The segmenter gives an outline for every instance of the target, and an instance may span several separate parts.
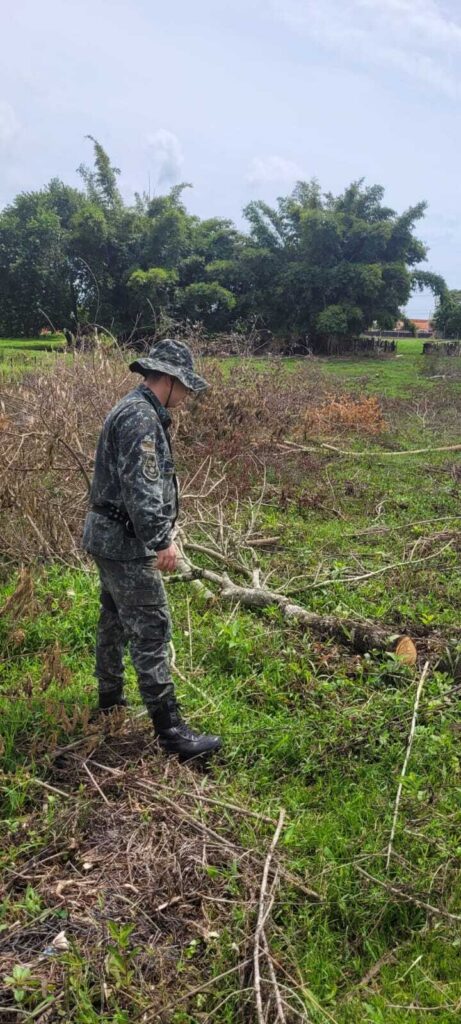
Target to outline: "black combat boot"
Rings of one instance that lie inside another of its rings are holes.
[[[178,705],[174,699],[170,699],[152,715],[156,735],[163,750],[168,754],[177,754],[180,760],[185,761],[203,755],[207,755],[218,751],[221,747],[221,739],[218,735],[200,734],[190,728],[181,717]]]
[[[122,695],[116,692],[109,692],[103,693],[99,693],[99,710],[105,714],[107,714],[114,709],[127,707],[127,701]]]

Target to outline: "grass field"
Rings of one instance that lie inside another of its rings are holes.
[[[403,458],[382,453],[411,448],[429,449],[461,443],[461,360],[423,360],[416,341],[401,341],[397,359],[320,361],[320,375],[341,394],[379,395],[385,426],[378,436],[350,433],[328,436],[327,441],[343,449],[370,452],[364,458],[307,455],[296,464],[290,489],[281,485],[277,469],[270,466],[256,524],[261,535],[278,539],[259,559],[262,574],[271,572],[270,585],[313,611],[383,623],[392,635],[407,633],[417,639],[418,667],[405,667],[392,653],[359,652],[286,624],[274,606],[259,613],[207,604],[184,584],[170,584],[179,693],[192,723],[222,732],[225,750],[207,777],[184,769],[171,778],[225,803],[217,823],[205,806],[196,814],[245,850],[264,854],[269,845],[280,807],[288,814],[279,845],[282,866],[320,897],[316,900],[282,877],[271,914],[270,944],[285,987],[287,1019],[342,1024],[404,1024],[430,1020],[450,1024],[460,1021],[461,787],[459,696],[461,683],[460,452],[430,452]],[[9,967],[0,994],[0,1019],[63,1021],[81,1024],[169,1021],[173,1024],[234,1024],[257,1021],[247,969],[236,970],[251,955],[256,912],[244,888],[245,856],[225,864],[205,846],[194,869],[218,889],[206,898],[207,937],[189,923],[199,906],[184,913],[183,936],[171,938],[170,958],[177,982],[156,975],[157,995],[165,991],[173,1004],[164,1015],[151,1016],[155,999],[140,928],[140,907],[151,914],[162,879],[152,879],[153,891],[124,890],[129,903],[110,904],[110,894],[96,896],[109,861],[85,871],[89,807],[106,814],[105,793],[114,822],[122,820],[123,791],[105,788],[102,797],[72,759],[57,768],[51,751],[82,739],[88,723],[83,710],[94,705],[93,652],[99,593],[93,572],[55,563],[35,570],[35,596],[0,619],[3,766],[2,865],[6,888],[0,911],[0,955]],[[160,784],[165,782],[163,762],[148,746],[142,719],[131,720],[96,739],[95,763],[122,765],[128,756]],[[430,664],[401,802],[389,871],[385,867],[395,800],[409,735],[417,682],[426,656]],[[63,927],[71,938],[70,948],[44,963],[43,950]],[[96,946],[86,946],[86,919],[107,922]],[[157,818],[139,795],[131,806],[139,825]],[[15,591],[18,575],[4,574],[2,603]],[[131,666],[127,690],[131,705],[141,710]],[[243,501],[237,516],[242,533],[251,513]],[[162,835],[181,859],[181,846],[169,839],[166,818]],[[254,818],[234,814],[232,804],[252,810]],[[71,884],[73,878],[86,895],[79,903]],[[216,565],[202,553],[195,556],[200,565]],[[286,371],[296,373],[297,360],[285,361]],[[187,878],[180,898],[187,903]],[[154,924],[166,930],[161,915]]]
[[[53,334],[37,338],[0,338],[0,351],[46,351],[58,349],[65,345],[65,339],[63,335],[59,334]]]
[[[43,366],[52,365],[57,353],[62,352],[65,348],[65,339],[63,335],[57,334],[39,338],[0,338],[0,379],[19,375],[25,371],[35,370]]]
[[[397,357],[384,358],[380,361],[371,359],[336,359],[325,362],[325,370],[339,380],[344,380],[349,386],[353,385],[368,392],[389,397],[405,394],[410,391],[431,389],[431,379],[437,371],[437,357],[426,357],[422,355],[423,343],[422,339],[398,339],[397,344]],[[444,359],[444,365],[448,360]]]

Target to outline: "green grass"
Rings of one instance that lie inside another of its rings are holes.
[[[65,347],[65,339],[63,334],[53,334],[37,338],[0,338],[0,353],[4,351],[49,351]]]
[[[193,723],[222,731],[226,745],[224,760],[213,769],[221,797],[275,816],[281,804],[287,808],[288,822],[281,845],[285,862],[323,896],[318,906],[287,890],[275,910],[275,921],[284,938],[274,938],[275,948],[291,949],[304,983],[337,1022],[414,1020],[414,1014],[388,1008],[392,1003],[447,1005],[461,998],[457,930],[443,919],[427,927],[426,914],[416,906],[392,900],[358,874],[355,865],[364,866],[370,873],[384,878],[383,855],[388,839],[399,766],[402,762],[414,695],[413,674],[387,657],[341,658],[329,644],[323,649],[324,663],[311,639],[286,631],[276,617],[241,612],[237,618],[192,606],[193,687],[179,681],[178,688]],[[70,716],[75,704],[94,703],[91,647],[97,612],[97,581],[82,573],[52,569],[42,576],[37,592],[41,613],[25,624],[19,655],[5,628],[4,651],[10,663],[4,666],[2,729],[4,740],[4,831],[16,833],[18,840],[4,867],[38,854],[54,827],[23,830],[36,804],[36,819],[50,814],[49,804],[41,812],[35,789],[28,781],[33,771],[46,778],[46,749],[69,741],[59,708],[63,703]],[[447,674],[435,671],[427,685],[403,801],[390,880],[421,894],[432,892],[431,899],[456,911],[461,905],[459,825],[460,795],[456,705],[445,697],[453,683]],[[55,683],[42,693],[43,650],[58,640],[73,679],[64,692]],[[187,596],[175,590],[172,599],[178,664],[184,674],[190,673]],[[383,968],[376,992],[353,991],[372,965],[394,950],[395,958]],[[239,836],[244,845],[268,844],[270,833],[244,823]],[[227,945],[213,954],[224,971],[230,962]],[[231,941],[242,942],[242,921],[237,917],[231,929]],[[134,706],[140,703],[131,673],[127,692]],[[4,905],[5,923],[20,911],[16,904]],[[457,1014],[442,1010],[439,1020],[455,1022]],[[30,680],[30,697],[20,698],[25,677]],[[443,863],[445,873],[434,889],[434,875]],[[197,687],[214,702],[211,710],[197,692]],[[321,1022],[324,1014],[313,1011],[310,1019]],[[223,986],[221,999],[232,990]],[[217,1015],[218,1022],[235,1019]],[[420,957],[420,969],[411,966]]]
[[[25,372],[40,370],[54,365],[56,359],[61,358],[61,353],[65,352],[66,343],[63,335],[58,334],[39,338],[0,338],[0,378],[6,380],[19,377]],[[62,358],[66,358],[65,354]]]
[[[348,388],[352,385],[364,392],[389,397],[404,397],[430,391],[432,387],[432,379],[448,371],[450,375],[456,375],[459,382],[461,378],[461,359],[422,355],[423,340],[419,339],[399,339],[397,343],[397,355],[384,356],[379,359],[350,357],[342,359],[323,360],[322,365],[326,373],[339,383],[344,383]]]
[[[354,356],[314,359],[313,364],[316,368],[320,366],[327,380],[337,388],[353,389],[365,394],[374,394],[387,398],[406,397],[423,391],[428,392],[432,390],[433,382],[439,375],[448,374],[448,381],[453,380],[455,384],[461,380],[461,358],[430,356],[422,356],[424,340],[416,338],[397,340],[397,351],[395,355],[388,355],[377,358],[369,356]],[[285,373],[296,373],[297,367],[306,365],[306,357],[289,357],[283,359],[281,364]],[[240,361],[238,357],[231,357],[219,362],[227,376],[238,367]],[[250,359],[253,368],[258,371],[267,368],[269,359]]]
[[[178,679],[178,691],[192,723],[223,733],[225,754],[211,772],[221,798],[276,817],[281,805],[287,809],[287,822],[280,845],[285,864],[323,897],[315,904],[285,885],[273,911],[272,947],[282,960],[290,955],[312,1024],[403,1024],[430,1019],[447,1024],[458,1022],[461,997],[459,924],[396,897],[360,875],[359,868],[453,914],[461,914],[461,768],[459,752],[459,675],[461,579],[459,572],[459,452],[391,460],[379,455],[379,447],[428,447],[459,442],[461,391],[455,362],[446,359],[429,375],[413,340],[399,343],[399,359],[322,361],[322,372],[348,390],[381,394],[389,428],[384,436],[336,438],[341,447],[369,448],[374,454],[360,462],[335,457],[303,471],[282,509],[277,471],[271,468],[258,528],[280,538],[276,553],[261,555],[261,570],[275,570],[269,584],[275,589],[290,580],[293,599],[316,611],[369,618],[386,624],[390,633],[420,636],[420,660],[425,659],[425,633],[448,638],[452,659],[433,665],[424,690],[409,768],[405,781],[390,872],[384,871],[395,797],[410,728],[417,674],[388,654],[358,654],[285,625],[274,608],[259,614],[207,606],[179,584],[169,588],[178,666],[186,682]],[[3,763],[4,868],[19,865],[49,844],[55,827],[49,804],[37,796],[31,777],[48,778],[47,753],[55,744],[72,740],[60,710],[94,704],[93,650],[98,604],[96,576],[54,565],[37,575],[37,613],[17,624],[0,620]],[[241,1020],[236,980],[232,974],[213,994],[173,1017],[174,1024],[200,1024],[206,1012],[218,1024]],[[200,966],[206,978],[228,969],[254,924],[240,907]],[[80,980],[71,1019],[79,1024],[100,1020],[118,1024],[116,1013],[97,1018],[85,1010],[84,953],[76,951],[72,971]],[[232,822],[234,833],[246,847],[267,849],[272,827],[244,819]],[[64,688],[57,680],[42,691],[44,652],[57,643],[70,676]],[[18,900],[5,900],[4,923],[42,911],[28,892]],[[361,581],[341,580],[401,563],[407,563]],[[131,668],[126,689],[132,705],[140,702]],[[213,910],[212,925],[220,933],[219,910]],[[4,597],[15,587],[13,578],[3,586]],[[296,359],[286,363],[295,372]]]

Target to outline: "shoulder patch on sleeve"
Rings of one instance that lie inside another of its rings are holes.
[[[155,438],[147,436],[141,441],[141,448],[143,452],[149,454],[153,452],[155,455],[156,447]]]
[[[159,476],[159,467],[156,452],[156,447],[155,438],[147,436],[141,441],[142,463],[142,468],[144,477],[151,482],[155,482]]]

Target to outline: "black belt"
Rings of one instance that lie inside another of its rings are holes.
[[[131,537],[135,537],[135,532],[133,524],[127,513],[116,506],[111,504],[99,505],[93,504],[90,509],[96,513],[105,517],[110,520],[121,524],[124,528],[126,533]]]

